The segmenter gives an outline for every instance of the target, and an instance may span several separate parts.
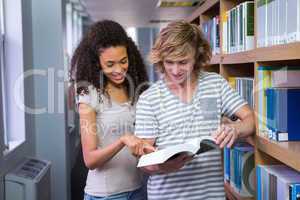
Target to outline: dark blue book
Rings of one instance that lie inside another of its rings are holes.
[[[290,200],[299,200],[300,198],[300,183],[298,184],[291,184],[290,187]]]
[[[255,184],[255,180],[254,176],[255,172],[254,167],[254,148],[248,144],[244,144],[240,146],[236,146],[232,149],[233,153],[233,156],[229,158],[234,160],[233,164],[234,164],[233,168],[234,168],[233,172],[235,173],[231,175],[230,180],[235,191],[242,197],[253,197],[255,192],[254,186]]]
[[[256,168],[256,185],[257,189],[256,198],[258,200],[262,200],[262,177],[261,179],[262,175],[262,171],[260,170],[262,170],[260,165],[257,165]]]
[[[224,147],[224,177],[225,181],[228,181],[229,183],[230,179],[230,148]]]
[[[300,139],[299,123],[300,115],[300,108],[299,104],[300,100],[300,88],[266,88],[267,106],[267,127],[270,133],[269,137],[278,141],[299,141]]]

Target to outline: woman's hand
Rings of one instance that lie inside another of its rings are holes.
[[[133,155],[138,157],[143,155],[146,154],[153,152],[156,150],[155,147],[154,147],[142,139],[135,136],[135,135],[127,133],[128,134],[123,135],[121,138],[122,143],[128,147],[131,151]]]
[[[145,167],[142,168],[142,170],[149,174],[168,173],[176,172],[177,171],[181,169],[185,164],[193,159],[193,157],[186,154],[187,153],[182,153],[177,157],[173,159],[169,160],[162,164],[157,165],[153,165]]]
[[[227,124],[223,125],[221,125],[221,127],[212,135],[216,140],[216,144],[219,145],[220,148],[222,148],[226,146],[229,148],[231,148],[234,143],[239,137],[239,133],[236,128],[233,125]]]

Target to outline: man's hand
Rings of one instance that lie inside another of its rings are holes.
[[[173,159],[169,160],[162,164],[157,165],[153,165],[145,167],[142,168],[142,170],[149,174],[168,173],[176,172],[177,171],[181,169],[185,164],[193,159],[193,157],[186,154],[187,153],[182,153],[177,157]]]
[[[216,144],[219,145],[220,148],[222,148],[226,146],[229,148],[231,148],[235,141],[239,138],[239,134],[235,127],[228,124],[229,125],[225,124],[227,125],[221,125],[221,127],[212,135],[216,140]]]

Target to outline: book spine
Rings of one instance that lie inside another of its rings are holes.
[[[235,20],[234,25],[235,26],[234,31],[235,32],[234,36],[235,34],[234,39],[235,37],[234,44],[234,53],[237,53],[238,51],[238,42],[239,44],[238,37],[238,28],[239,30],[238,25],[239,27],[238,20],[238,9],[236,6],[234,9],[234,16]]]
[[[297,41],[300,41],[300,0],[297,0],[297,23],[298,21],[297,28],[298,26],[297,31]]]
[[[297,19],[297,13],[298,7],[297,9],[298,4],[297,1],[299,0],[287,0],[287,41],[288,43],[295,42],[297,39],[297,24],[298,26]],[[296,20],[295,18],[296,16]]]
[[[242,32],[241,28],[242,30],[242,21],[240,17],[242,16],[242,15],[241,11],[242,7],[243,6],[239,5],[236,7],[237,11],[237,52],[243,51],[242,50],[241,48],[242,44],[242,38],[241,36]]]
[[[220,16],[216,16],[216,36],[215,34],[216,40],[216,54],[220,54]]]
[[[229,10],[228,13],[228,43],[227,41],[228,49],[228,53],[232,53],[232,10]]]
[[[230,182],[230,148],[225,147],[224,150],[224,175],[225,181]]]
[[[250,50],[254,48],[254,3],[252,2],[247,2],[245,3],[246,7],[246,20],[245,27],[246,25],[245,39],[246,49],[244,50]]]
[[[263,200],[262,197],[262,184],[261,171],[261,167],[262,166],[258,165],[256,167],[256,179],[257,195],[257,200]]]
[[[222,50],[224,54],[228,53],[228,48],[227,44],[228,38],[228,12],[225,12],[222,18],[222,36],[223,34],[222,41]]]

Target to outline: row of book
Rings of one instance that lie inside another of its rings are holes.
[[[300,109],[299,103],[300,101],[300,67],[294,66],[284,66],[286,67],[278,66],[260,66],[258,69],[258,79],[259,81],[257,86],[258,92],[258,117],[259,135],[278,141],[299,141],[300,139],[299,129]]]
[[[293,42],[300,41],[300,0],[258,0],[256,5],[257,9],[257,15],[256,13],[257,23],[257,47],[263,47]]]
[[[300,200],[300,173],[284,165],[256,165],[257,193],[257,200]]]
[[[254,158],[254,148],[246,143],[237,143],[232,149],[225,147],[223,152],[224,154],[224,181],[228,182],[235,191],[242,197],[255,197],[255,174],[254,165],[255,167]]]
[[[229,83],[233,89],[235,89],[239,94],[239,95],[247,101],[250,107],[254,108],[253,88],[254,84],[254,79],[249,77],[229,77],[228,79]]]
[[[228,11],[222,17],[222,31],[223,41],[222,39],[223,51],[225,53],[233,53],[250,50],[254,48],[254,1],[248,1],[242,3]]]
[[[217,16],[213,18],[212,19],[202,23],[202,29],[204,34],[206,38],[210,44],[212,50],[212,54],[220,54],[220,18],[221,17]]]

